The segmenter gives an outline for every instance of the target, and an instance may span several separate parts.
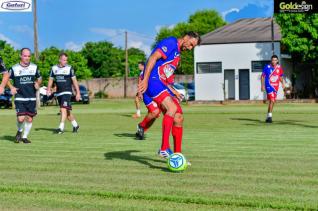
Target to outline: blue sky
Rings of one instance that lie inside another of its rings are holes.
[[[38,0],[39,44],[40,50],[51,46],[55,46],[64,49],[80,50],[85,42],[105,40],[113,42],[117,46],[124,47],[124,31],[128,30],[128,43],[129,47],[137,47],[149,53],[151,45],[158,30],[163,26],[167,26],[171,27],[180,22],[187,21],[187,18],[197,10],[208,9],[215,9],[224,17],[227,22],[232,22],[240,18],[261,17],[270,17],[273,13],[273,0],[182,0],[163,0],[159,1],[143,0],[118,0],[114,1],[100,0]],[[0,39],[5,40],[10,43],[16,48],[27,47],[33,48],[33,24],[32,13],[0,13]]]

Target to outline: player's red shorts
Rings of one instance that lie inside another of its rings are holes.
[[[273,91],[273,92],[267,94],[267,99],[271,101],[275,102],[277,97],[277,92]]]
[[[159,109],[159,108],[156,102],[152,101],[154,102],[152,102],[146,106],[148,110],[148,112],[152,113],[153,112],[158,109]]]
[[[177,109],[176,113],[184,114],[183,113],[183,112],[180,104],[177,98],[172,96],[170,96],[174,102],[177,107]],[[164,114],[166,111],[166,109],[161,105],[160,104],[160,109]]]

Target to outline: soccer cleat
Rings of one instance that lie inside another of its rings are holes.
[[[265,122],[268,123],[272,123],[272,117],[267,117]]]
[[[138,123],[137,127],[136,138],[138,138],[140,140],[144,140],[144,130]]]
[[[63,134],[65,132],[59,128],[55,130],[55,133],[58,134]]]
[[[26,138],[23,138],[21,139],[23,143],[28,144],[32,142]]]
[[[165,150],[160,150],[159,148],[158,154],[159,156],[167,159],[169,156],[173,154],[172,150],[169,148]]]
[[[79,125],[75,127],[73,127],[73,133],[77,133],[80,127],[79,126]]]
[[[22,136],[22,132],[18,131],[17,132],[15,137],[15,141],[13,142],[18,143],[21,141]]]

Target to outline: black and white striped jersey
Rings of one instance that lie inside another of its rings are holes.
[[[70,95],[72,94],[72,78],[75,77],[74,69],[69,65],[63,66],[65,67],[61,67],[58,65],[54,65],[51,70],[50,74],[50,78],[52,78],[56,83],[57,89],[56,96],[59,96],[67,94]]]
[[[3,61],[1,57],[0,58],[0,74],[7,72],[7,70]]]
[[[17,89],[17,94],[15,96],[15,101],[36,101],[36,90],[34,86],[34,84],[36,80],[41,78],[40,72],[39,71],[37,65],[31,63],[27,66],[23,66],[19,63],[10,68],[9,72],[10,76],[10,79],[13,80],[13,84],[18,90]]]

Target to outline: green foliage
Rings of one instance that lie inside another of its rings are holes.
[[[4,41],[0,40],[0,56],[2,57],[7,68],[8,69],[14,65],[19,62],[20,57],[19,55],[19,51],[15,50],[12,46]]]
[[[190,16],[187,22],[182,22],[177,24],[171,29],[167,27],[162,27],[156,37],[156,42],[157,42],[169,36],[182,37],[186,32],[191,31],[195,31],[202,35],[212,31],[226,24],[222,18],[217,11],[213,10],[202,10],[197,12]],[[181,63],[179,67],[176,72],[178,74],[193,74],[194,68],[194,57],[193,52],[185,51],[181,53]]]
[[[140,61],[144,61],[145,63],[146,57],[145,53],[141,50],[136,48],[130,48],[129,50],[128,48],[128,53],[129,57],[128,61],[129,67],[129,76],[131,77],[135,77],[139,76],[140,72],[139,67],[138,69],[138,64]]]
[[[117,77],[125,75],[125,52],[123,49],[115,47],[112,43],[105,41],[100,42],[90,42],[86,43],[82,51],[83,55],[87,58],[89,67],[92,72],[93,77],[97,78],[106,77]],[[129,76],[137,76],[139,72],[138,67],[138,61],[145,60],[145,53],[141,50],[134,48],[128,49],[128,56],[129,54],[128,60],[130,73]]]
[[[318,56],[318,14],[302,14],[279,14],[275,16],[276,22],[280,25],[282,34],[282,43],[288,52],[292,54],[293,58],[300,62],[309,62],[313,61],[317,62]]]

